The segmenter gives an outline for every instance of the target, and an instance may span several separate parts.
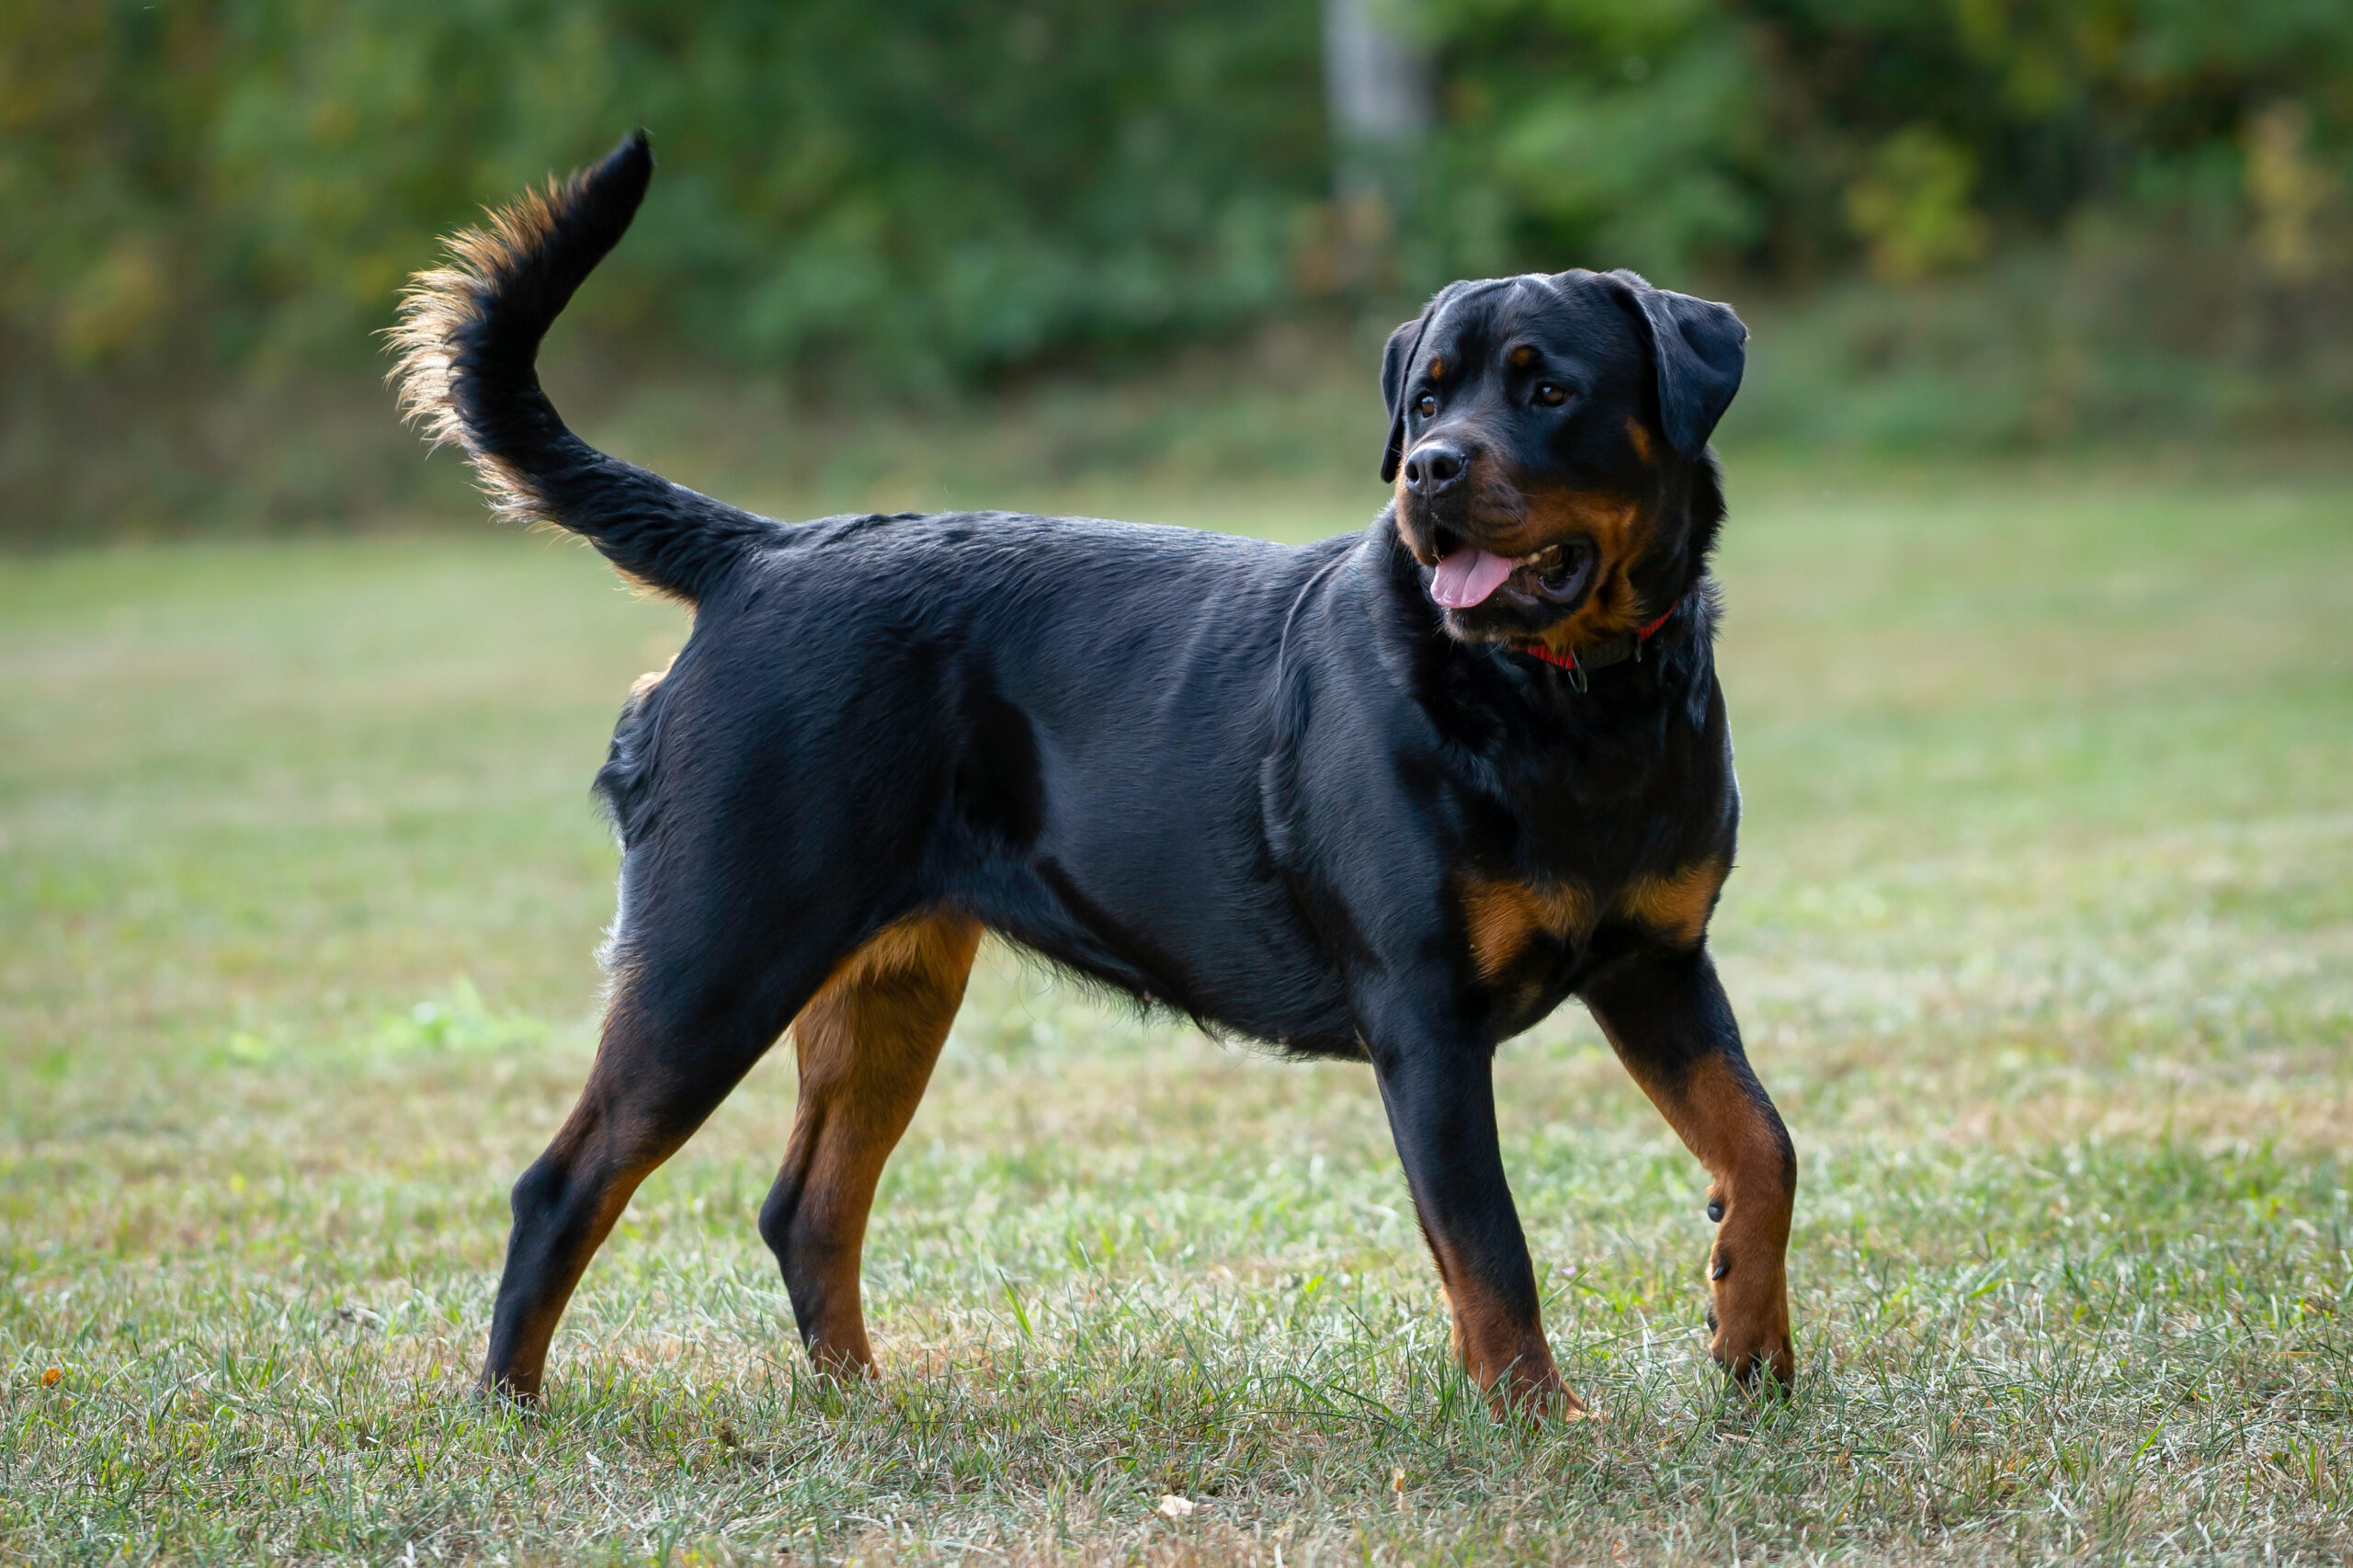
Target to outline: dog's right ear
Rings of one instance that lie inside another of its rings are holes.
[[[1389,337],[1384,352],[1381,384],[1391,423],[1380,476],[1384,483],[1393,483],[1404,454],[1405,409],[1404,401],[1410,371],[1427,331],[1461,285],[1451,282],[1433,296],[1418,317],[1399,325]]]
[[[1402,460],[1404,437],[1404,397],[1406,376],[1430,312],[1427,308],[1421,315],[1397,326],[1386,343],[1381,375],[1381,387],[1389,417],[1389,432],[1381,468],[1381,482],[1393,484]]]

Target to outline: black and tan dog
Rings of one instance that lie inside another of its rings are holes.
[[[1499,1150],[1490,1062],[1497,1045],[1575,994],[1711,1176],[1713,1354],[1744,1380],[1792,1374],[1783,1265],[1797,1168],[1790,1139],[1749,1066],[1704,938],[1733,849],[1739,800],[1711,645],[1717,611],[1706,565],[1723,512],[1709,435],[1741,381],[1745,330],[1730,311],[1616,272],[1456,283],[1391,338],[1382,371],[1395,501],[1363,531],[1300,549],[1180,529],[998,513],[843,517],[789,526],[735,510],[591,449],[562,425],[532,368],[543,332],[631,222],[653,169],[642,133],[600,164],[454,240],[455,266],[416,278],[396,335],[404,406],[468,453],[501,511],[582,534],[629,576],[695,608],[693,632],[671,668],[631,694],[597,782],[623,846],[608,1013],[589,1083],[551,1146],[519,1180],[483,1383],[534,1398],[560,1312],[637,1185],[682,1143],[789,1027],[800,1055],[800,1108],[779,1176],[759,1215],[812,1358],[836,1371],[871,1368],[858,1288],[862,1240],[879,1175],[927,1085],[983,930],[1229,1034],[1370,1063],[1453,1314],[1456,1350],[1498,1406],[1581,1408],[1559,1378]]]

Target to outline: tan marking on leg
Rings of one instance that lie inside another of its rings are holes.
[[[557,1162],[595,1200],[587,1224],[548,1255],[541,1270],[526,1278],[537,1298],[513,1321],[509,1344],[493,1346],[498,1361],[484,1366],[482,1389],[526,1403],[538,1403],[553,1332],[586,1267],[619,1221],[638,1186],[690,1136],[691,1129],[665,1131],[631,1108],[631,1096],[623,1086],[644,1054],[648,1030],[624,987],[609,1007],[601,1030],[597,1057],[583,1091],[541,1158]],[[534,1217],[545,1227],[554,1217],[541,1213]],[[516,1266],[510,1239],[509,1272]]]
[[[1719,1052],[1701,1058],[1677,1083],[1646,1072],[1621,1051],[1621,1058],[1671,1126],[1712,1176],[1709,1199],[1724,1207],[1708,1267],[1715,1330],[1710,1349],[1716,1359],[1744,1381],[1768,1371],[1786,1388],[1794,1379],[1794,1358],[1787,1301],[1786,1256],[1796,1183],[1796,1160],[1753,1076]]]
[[[1729,866],[1720,859],[1698,863],[1668,876],[1638,879],[1620,892],[1614,908],[1634,921],[1687,948],[1698,946],[1703,938],[1721,887],[1728,875]]]
[[[831,1372],[871,1372],[874,1361],[863,1322],[859,1270],[866,1227],[881,1171],[916,1108],[962,997],[981,934],[979,924],[960,914],[941,913],[903,921],[879,933],[840,967],[790,1026],[801,1070],[800,1101],[779,1185],[793,1191],[788,1278],[800,1290],[813,1290],[820,1305],[815,1322],[801,1324],[813,1362]]]
[[[1482,981],[1493,981],[1505,973],[1540,936],[1565,938],[1589,924],[1589,902],[1581,889],[1560,883],[1535,883],[1467,876],[1462,879],[1461,894],[1474,970]]]
[[[1505,1303],[1454,1265],[1435,1241],[1428,1241],[1450,1314],[1450,1345],[1455,1356],[1477,1386],[1488,1393],[1492,1411],[1499,1420],[1517,1415],[1552,1415],[1576,1420],[1589,1412],[1562,1378],[1539,1318],[1520,1322]]]

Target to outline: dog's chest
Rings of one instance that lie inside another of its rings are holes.
[[[1604,925],[1617,923],[1633,926],[1652,940],[1679,949],[1698,946],[1728,868],[1723,862],[1708,859],[1657,874],[1634,875],[1602,885],[1566,878],[1491,878],[1472,874],[1460,878],[1461,908],[1471,969],[1480,983],[1499,983],[1517,978],[1534,961],[1544,970],[1576,958]]]
[[[1626,941],[1685,949],[1699,947],[1731,862],[1738,801],[1723,735],[1648,722],[1587,731],[1499,771],[1503,789],[1492,797],[1510,821],[1455,877],[1467,966],[1473,982],[1508,991],[1567,983],[1597,944],[1615,949]]]

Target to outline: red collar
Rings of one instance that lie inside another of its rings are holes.
[[[1635,632],[1631,640],[1622,638],[1590,651],[1585,669],[1597,668],[1619,662],[1631,655],[1660,631],[1679,607],[1679,599],[1659,616]],[[1582,672],[1575,653],[1557,654],[1541,642],[1510,642],[1514,651],[1532,656],[1561,668],[1574,672]]]

